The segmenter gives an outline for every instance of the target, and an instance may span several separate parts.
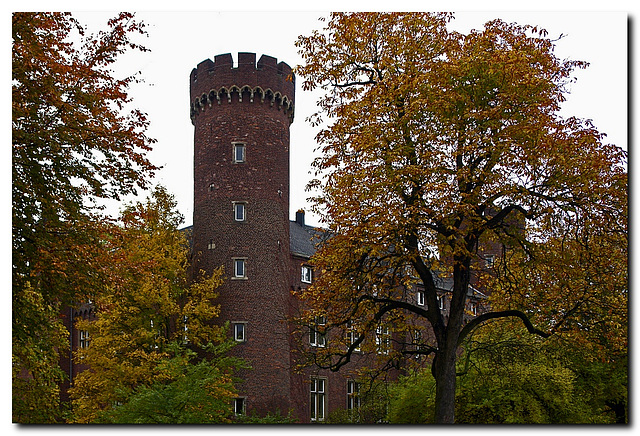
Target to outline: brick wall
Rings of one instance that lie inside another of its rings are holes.
[[[246,381],[239,386],[241,396],[246,396],[247,411],[254,410],[261,413],[278,409],[286,415],[291,405],[289,389],[290,383],[289,334],[285,321],[289,294],[289,126],[293,117],[294,83],[286,80],[291,68],[266,55],[255,65],[255,54],[240,53],[238,68],[233,68],[231,55],[215,56],[215,62],[203,61],[191,74],[191,93],[192,119],[194,126],[194,197],[193,240],[195,270],[211,271],[221,265],[225,268],[225,282],[220,290],[221,320],[246,323],[246,340],[235,347],[234,354],[247,360],[254,369],[237,374]],[[246,278],[233,278],[235,257],[245,259]],[[234,162],[233,144],[239,142],[245,146],[244,162]],[[237,221],[234,212],[234,202],[245,204],[245,221]]]

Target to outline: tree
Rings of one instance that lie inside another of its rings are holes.
[[[457,367],[459,380],[456,396],[456,422],[470,424],[554,424],[603,423],[607,422],[596,408],[592,408],[584,399],[589,389],[580,385],[579,376],[574,367],[554,341],[543,341],[529,334],[520,324],[507,318],[492,322],[468,337],[463,346],[464,352]],[[425,370],[416,374],[402,378],[390,388],[392,392],[388,420],[393,423],[433,423],[433,416],[435,381],[432,375]]]
[[[225,355],[232,343],[227,338],[225,327],[212,324],[219,313],[219,307],[213,303],[222,278],[222,269],[191,283],[189,267],[189,245],[186,233],[178,229],[183,217],[175,210],[175,199],[163,188],[157,187],[147,203],[128,206],[122,213],[120,224],[105,241],[111,273],[108,288],[95,297],[96,320],[86,319],[78,321],[77,328],[88,333],[90,344],[88,348],[80,348],[75,359],[89,368],[77,376],[70,391],[73,401],[74,422],[108,422],[149,423],[222,422],[229,419],[234,395],[233,370],[243,363]]]
[[[498,275],[487,280],[487,285],[493,289],[492,306],[497,310],[517,309],[526,312],[535,323],[557,332],[552,345],[545,347],[554,351],[577,376],[577,383],[584,385],[580,397],[589,401],[591,417],[613,416],[610,422],[626,423],[627,419],[628,304],[628,235],[626,177],[619,177],[618,182],[620,187],[607,202],[619,212],[615,214],[593,214],[587,218],[576,214],[553,228],[549,227],[545,238],[540,233],[533,243],[527,244],[526,251],[513,251],[496,263]]]
[[[85,300],[95,289],[99,289],[104,267],[96,261],[101,255],[101,240],[105,222],[100,213],[100,199],[116,199],[146,187],[156,168],[144,157],[154,141],[145,135],[148,123],[145,115],[136,110],[124,111],[130,100],[126,91],[136,78],[114,79],[110,67],[123,52],[129,49],[146,50],[132,40],[132,35],[145,34],[144,25],[135,21],[131,14],[123,13],[109,21],[108,30],[87,37],[79,23],[68,14],[54,13],[14,13],[12,17],[12,257],[14,420],[20,422],[55,422],[61,419],[57,406],[58,384],[63,375],[56,364],[58,352],[67,347],[59,315],[62,305]]]
[[[229,423],[233,414],[232,399],[235,394],[235,389],[229,373],[238,362],[226,356],[232,342],[228,342],[219,345],[206,347],[208,358],[198,358],[197,353],[173,341],[173,348],[168,353],[171,357],[163,360],[159,365],[164,376],[162,381],[156,381],[149,385],[143,384],[134,389],[125,402],[113,408],[108,408],[99,414],[96,422],[122,424],[196,424]]]
[[[578,375],[568,361],[566,353],[554,343],[558,336],[545,341],[538,337],[529,335],[523,327],[509,319],[502,319],[491,323],[468,338],[464,345],[465,354],[459,367],[460,385],[456,398],[457,416],[460,423],[491,424],[507,423],[516,424],[570,424],[602,422],[584,401],[584,392],[581,392],[577,383]]]
[[[435,384],[435,423],[453,423],[457,357],[462,339],[488,319],[516,316],[531,332],[547,338],[563,320],[558,317],[544,331],[535,327],[521,308],[484,313],[465,326],[465,313],[470,281],[478,275],[478,249],[485,240],[508,247],[520,247],[575,216],[592,217],[594,225],[601,226],[604,218],[614,221],[624,212],[616,208],[620,190],[626,190],[626,152],[603,142],[603,136],[589,121],[560,117],[558,111],[575,69],[587,67],[585,62],[559,59],[553,53],[554,43],[543,29],[495,20],[485,24],[485,29],[464,35],[446,30],[451,14],[333,13],[324,29],[297,40],[305,64],[297,68],[305,90],[320,87],[327,91],[310,122],[323,126],[317,136],[322,154],[314,163],[317,178],[308,187],[321,190],[313,201],[332,237],[322,244],[313,260],[319,276],[314,285],[298,294],[308,309],[302,320],[311,323],[315,316],[324,316],[326,331],[358,327],[358,340],[350,344],[339,340],[319,351],[318,363],[336,370],[350,361],[353,352],[365,343],[364,338],[383,327],[406,335],[416,318],[428,323],[434,342],[416,351],[431,354]],[[446,315],[439,307],[436,281],[439,273],[453,279],[450,304]],[[408,297],[416,282],[424,288],[425,306],[417,305]]]

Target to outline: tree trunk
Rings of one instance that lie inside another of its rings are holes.
[[[438,349],[434,363],[434,375],[436,382],[435,411],[435,423],[440,424],[453,424],[455,416],[456,366],[458,340],[463,323],[465,305],[470,275],[471,258],[467,255],[461,256],[454,255],[454,261],[453,274],[454,282],[448,322],[443,334],[438,335]],[[475,239],[466,243],[467,250],[475,245]]]
[[[451,347],[447,345],[443,350],[438,352],[434,362],[435,368],[434,375],[436,384],[435,401],[435,424],[453,424],[455,416],[456,366],[456,346]]]

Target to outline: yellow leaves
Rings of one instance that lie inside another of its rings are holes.
[[[101,412],[109,409],[117,402],[124,403],[130,393],[139,387],[169,381],[176,374],[170,374],[166,362],[174,356],[176,344],[185,344],[187,340],[192,346],[202,347],[212,343],[222,343],[225,339],[223,328],[212,325],[220,310],[213,300],[218,296],[216,290],[222,281],[222,270],[217,270],[209,277],[201,276],[191,283],[188,276],[188,244],[184,233],[177,228],[182,219],[175,209],[175,200],[160,187],[146,203],[128,207],[123,213],[121,227],[116,227],[106,240],[109,250],[104,263],[109,264],[109,275],[115,279],[104,291],[96,294],[94,301],[97,311],[97,320],[79,320],[78,327],[89,332],[90,346],[79,351],[75,357],[77,362],[86,365],[91,369],[79,374],[71,391],[78,422],[93,422]]]

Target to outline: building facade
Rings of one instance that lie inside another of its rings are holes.
[[[365,356],[355,356],[354,363],[335,372],[310,367],[300,372],[295,370],[298,341],[292,336],[293,328],[286,322],[299,310],[292,291],[308,286],[314,281],[309,259],[314,254],[320,231],[304,224],[304,211],[297,211],[295,221],[289,221],[289,175],[290,125],[294,120],[295,80],[289,65],[265,54],[257,62],[255,53],[239,53],[235,64],[231,54],[219,55],[198,64],[190,74],[191,119],[194,126],[194,203],[193,230],[194,270],[212,271],[222,265],[225,271],[225,281],[219,290],[220,319],[231,323],[231,333],[238,344],[234,350],[236,356],[246,359],[253,369],[238,374],[243,381],[238,387],[240,395],[235,404],[236,413],[292,413],[299,422],[324,421],[331,411],[354,408],[358,405],[355,369],[367,363]],[[307,346],[322,347],[326,339],[310,330]],[[451,281],[441,280],[442,309],[446,311],[446,293],[450,291]],[[483,296],[472,288],[469,300],[471,305],[480,303]],[[415,292],[416,303],[421,305],[420,292],[419,288]]]
[[[220,267],[224,268],[224,281],[219,289],[220,321],[230,323],[230,334],[237,343],[232,352],[247,362],[251,368],[239,372],[238,396],[233,404],[236,414],[256,414],[279,413],[303,423],[325,421],[331,412],[358,408],[360,403],[357,369],[371,364],[371,356],[355,353],[352,362],[337,372],[310,366],[299,368],[300,349],[326,346],[327,338],[311,329],[300,338],[300,332],[289,322],[300,310],[293,292],[311,285],[315,277],[310,261],[323,237],[322,230],[306,225],[304,211],[298,210],[293,221],[289,220],[290,126],[294,118],[295,78],[289,65],[265,54],[257,60],[255,53],[239,53],[235,63],[231,54],[223,54],[199,63],[190,74],[190,115],[194,129],[194,205],[192,235],[192,266],[194,273],[210,273]],[[94,319],[96,315],[90,303],[68,311],[65,318],[70,334],[71,351],[61,361],[71,380],[86,367],[73,362],[74,350],[89,346],[87,334],[74,328],[74,319]],[[446,313],[452,284],[449,279],[438,279],[442,310]],[[481,304],[484,296],[472,288],[469,297],[470,311],[475,312],[474,305]],[[501,253],[502,248],[496,245],[486,250],[488,264]],[[424,291],[417,287],[411,297],[416,305],[424,305]],[[397,370],[388,371],[390,378],[395,378]]]

